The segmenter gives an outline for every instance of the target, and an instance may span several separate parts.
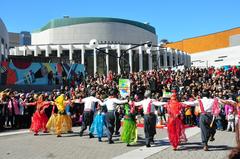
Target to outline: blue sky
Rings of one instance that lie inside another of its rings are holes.
[[[43,26],[51,19],[60,18],[66,15],[73,17],[96,16],[121,18],[139,21],[142,22],[148,22],[156,29],[159,39],[167,39],[170,41],[176,41],[188,38],[226,30],[236,27],[240,27],[240,0],[163,0],[121,0],[117,1],[111,0],[40,0],[36,1],[32,0],[5,0],[0,2],[0,15],[10,32],[31,31],[35,30]]]

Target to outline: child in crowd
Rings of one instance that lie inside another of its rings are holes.
[[[227,117],[228,122],[227,131],[233,130],[231,131],[234,132],[235,130],[235,116],[233,110],[230,110]]]

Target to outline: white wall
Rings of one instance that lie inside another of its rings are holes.
[[[222,48],[224,49],[219,49],[208,51],[191,54],[191,62],[194,64],[191,66],[203,67],[207,67],[212,66],[219,67],[225,65],[240,65],[240,46],[232,46],[234,47]],[[222,59],[223,61],[216,62],[215,60],[220,60]],[[222,58],[221,57],[221,56],[227,56]]]
[[[235,46],[240,45],[240,34],[235,34],[237,35],[230,36],[229,39],[229,46]]]
[[[4,55],[5,59],[6,58],[9,52],[8,50],[9,46],[9,38],[7,29],[4,23],[0,17],[0,55]],[[1,41],[2,37],[4,39],[4,43],[3,45]],[[0,61],[2,61],[2,56],[0,56]],[[7,48],[6,46],[7,44]]]
[[[83,43],[88,43],[92,39],[97,39],[99,42],[104,41],[110,41],[120,43],[118,42],[125,43],[131,43],[136,44],[148,41],[152,41],[155,46],[157,43],[157,36],[154,34],[148,31],[138,27],[131,25],[123,23],[111,22],[98,23],[100,22],[97,23],[89,23],[73,25],[61,27],[45,30],[41,32],[36,33],[32,33],[32,45],[49,44],[60,44]]]

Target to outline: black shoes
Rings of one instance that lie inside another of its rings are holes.
[[[90,132],[89,137],[90,138],[94,138],[94,137]]]
[[[80,132],[79,136],[82,137],[83,136],[83,132]]]
[[[120,135],[120,132],[115,132],[115,135],[118,136]]]
[[[209,141],[211,141],[211,142],[215,140],[214,136],[213,138],[212,136]]]
[[[209,141],[211,141],[211,142],[215,140],[215,139],[211,134]]]
[[[114,144],[115,143],[111,140],[107,142],[110,144]]]
[[[147,149],[148,148],[152,146],[149,144],[146,145]]]

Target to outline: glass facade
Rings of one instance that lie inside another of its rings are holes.
[[[139,70],[139,53],[137,51],[133,50],[132,53],[132,71],[134,72],[138,72]]]
[[[106,54],[102,53],[98,51],[97,52],[97,73],[102,74],[106,74],[107,70],[106,61]]]
[[[125,50],[121,50],[121,55],[124,57],[120,59],[121,61],[120,60],[121,69],[124,69],[122,71],[126,72],[130,72],[129,57],[129,53],[125,53]]]
[[[76,63],[81,64],[81,58],[82,60],[81,55],[81,50],[74,50],[73,53],[72,58],[75,64]]]
[[[116,59],[117,55],[117,54],[116,50],[109,50],[109,55],[110,53],[109,58],[109,71],[110,69],[113,73],[117,73],[118,69],[117,62],[117,57]]]
[[[20,44],[20,46],[27,45],[31,45],[31,36],[30,32],[25,31],[21,31],[23,32],[20,32],[19,36],[20,36],[19,40]]]
[[[149,69],[149,55],[150,54],[146,53],[146,51],[143,51],[143,71],[145,71]]]
[[[159,68],[158,65],[158,61],[159,59],[157,55],[157,52],[153,52],[152,55],[152,68],[157,70]]]
[[[86,70],[85,68],[87,74],[90,75],[94,75],[94,61],[93,54],[93,50],[86,50],[85,53],[85,57],[84,55],[85,59],[85,60],[84,64],[85,62],[85,66]]]

